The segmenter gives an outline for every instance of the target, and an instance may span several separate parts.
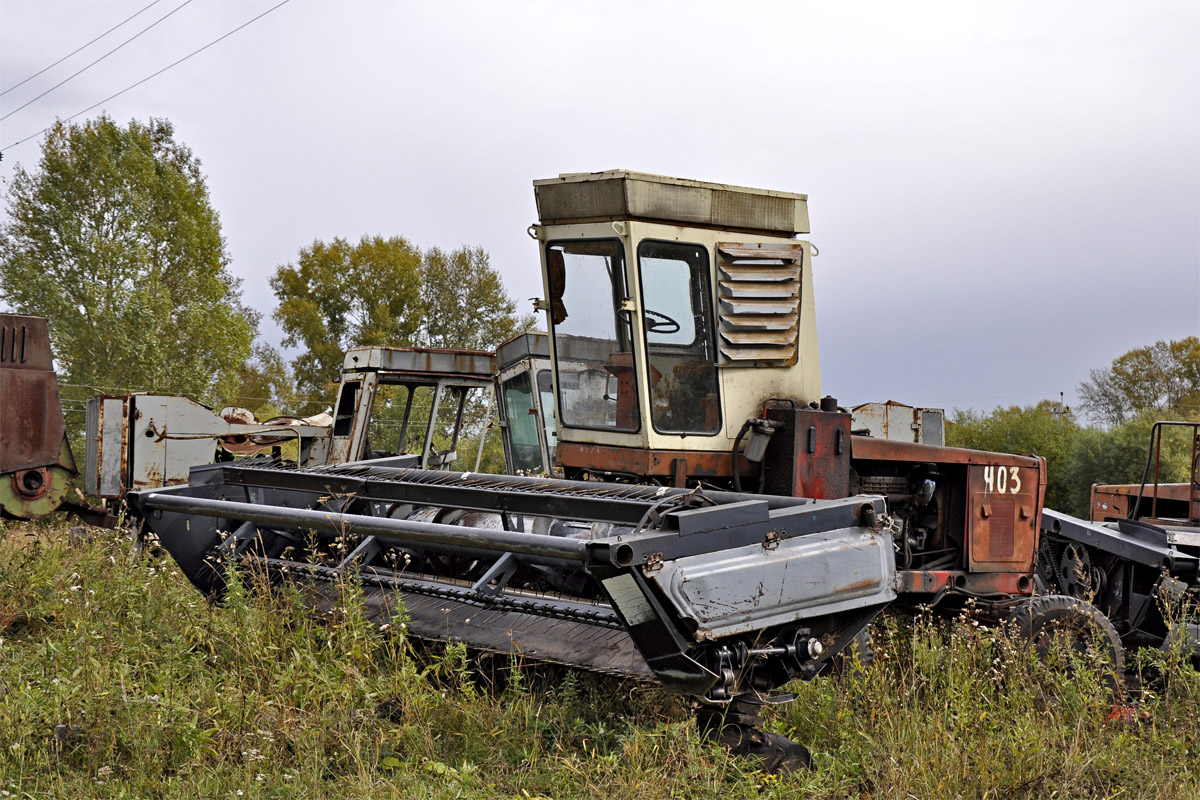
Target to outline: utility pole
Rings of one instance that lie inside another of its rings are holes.
[[[1065,393],[1060,390],[1060,402],[1057,408],[1053,412],[1057,419],[1064,419],[1066,414],[1070,413],[1070,408],[1065,406]]]

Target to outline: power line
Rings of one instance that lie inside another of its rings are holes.
[[[158,76],[218,43],[291,1],[283,0],[282,1],[214,40],[141,80],[65,119],[68,122],[118,97]],[[0,156],[3,151],[21,144],[45,133],[50,130],[52,126],[47,127],[22,139],[0,148]]]
[[[0,97],[46,72],[107,35],[144,12],[162,0],[154,0],[150,4],[144,7],[129,17],[60,59],[16,84],[0,92]]]
[[[4,120],[52,92],[110,56],[158,25],[194,0],[185,0],[181,4],[151,24],[103,55],[71,75],[25,103],[17,108],[0,117],[0,121]]]

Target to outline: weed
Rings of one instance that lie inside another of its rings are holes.
[[[237,563],[224,600],[212,604],[195,592],[169,559],[135,551],[128,537],[106,532],[70,547],[65,527],[12,525],[0,545],[0,681],[0,790],[14,797],[334,797],[759,798],[808,796],[825,798],[1194,797],[1200,794],[1195,744],[1200,737],[1200,676],[1186,667],[1184,653],[1150,652],[1133,663],[1145,676],[1135,717],[1110,720],[1112,703],[1098,678],[1099,666],[1082,659],[1065,672],[1039,661],[1005,631],[979,628],[966,619],[890,616],[876,626],[874,664],[792,687],[799,699],[777,711],[770,724],[812,747],[818,768],[812,773],[774,778],[702,741],[683,701],[645,686],[500,656],[480,660],[456,645],[422,644],[409,640],[403,616],[382,624],[370,615],[357,582],[334,585],[319,596],[287,585],[272,586]]]

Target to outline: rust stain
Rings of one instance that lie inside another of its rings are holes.
[[[134,489],[153,488],[159,488],[165,485],[163,474],[161,470],[157,464],[150,464],[146,466],[143,476],[134,479]]]
[[[31,501],[39,499],[45,495],[50,488],[51,480],[48,468],[43,467],[38,469],[22,470],[11,475],[11,485],[13,493],[25,501]]]
[[[673,477],[674,462],[678,459],[686,461],[687,477],[732,477],[732,455],[728,452],[709,452],[657,450],[599,445],[589,445],[566,442],[559,442],[556,458],[562,467],[601,471],[623,472],[643,476]],[[748,462],[739,458],[745,469],[749,470]]]
[[[1033,456],[1024,456],[989,452],[860,436],[854,436],[851,440],[852,455],[855,460],[901,461],[1014,466],[1039,469],[1039,460]]]
[[[879,581],[874,579],[867,578],[847,585],[833,591],[833,594],[850,593],[879,586]]]

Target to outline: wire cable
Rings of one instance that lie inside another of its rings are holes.
[[[154,0],[150,4],[144,7],[119,23],[91,40],[60,59],[16,84],[0,92],[0,97],[46,72],[101,39],[160,2],[162,0]]]
[[[150,75],[81,111],[74,114],[64,120],[68,122],[116,98],[184,62],[288,3],[291,0],[283,0],[274,6],[205,45]],[[3,152],[49,131],[54,126],[48,126],[43,129],[22,139],[0,148],[0,159]]]
[[[181,4],[154,22],[97,59],[17,108],[0,117],[0,121],[4,120],[42,98],[102,61],[156,26],[192,2],[194,0],[185,0]]]

